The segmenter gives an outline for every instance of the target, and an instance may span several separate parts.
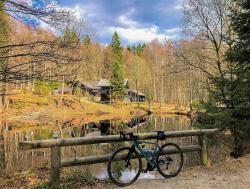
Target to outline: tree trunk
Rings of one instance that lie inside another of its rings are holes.
[[[57,107],[59,107],[62,101],[64,93],[64,75],[63,77],[62,84],[61,95],[59,101],[57,105]]]
[[[164,94],[163,95],[164,91],[163,80],[164,77],[163,72],[162,70],[161,77],[161,81],[160,94],[161,92],[160,97],[160,109],[161,109],[163,104],[163,100]]]
[[[7,83],[3,83],[1,89],[1,95],[0,104],[1,112],[6,112],[8,109],[9,104],[8,91],[8,87]]]

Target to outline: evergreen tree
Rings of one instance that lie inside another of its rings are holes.
[[[131,51],[134,53],[136,53],[136,46],[134,44],[131,48]]]
[[[143,51],[146,47],[146,43],[143,43],[142,47]]]
[[[136,52],[135,53],[140,56],[142,52],[142,47],[140,43],[139,43],[136,48]]]
[[[90,39],[89,35],[85,35],[83,39],[83,44],[88,46],[89,45],[91,44],[91,37]]]
[[[74,47],[79,44],[80,38],[74,27],[73,28],[67,27],[66,27],[61,38],[61,40],[62,46],[67,47]]]
[[[236,33],[237,37],[236,41],[232,48],[228,51],[227,56],[228,61],[235,65],[236,69],[236,82],[237,86],[235,92],[237,96],[237,104],[249,110],[250,110],[250,54],[250,1],[248,0],[235,1],[235,5],[237,6],[233,9],[232,20],[232,24],[233,28]],[[248,110],[249,114],[247,115],[250,119],[250,113]]]
[[[220,127],[221,129],[228,128],[230,129],[233,136],[234,150],[231,155],[238,158],[244,150],[244,141],[245,139],[249,140],[250,136],[250,71],[250,8],[250,0],[234,0],[234,4],[232,6],[231,21],[233,30],[236,35],[236,40],[231,41],[231,45],[226,54],[227,68],[223,72],[223,78],[219,76],[212,79],[210,79],[213,87],[209,90],[210,100],[205,106],[207,112],[210,117],[208,125],[212,125],[216,127]]]
[[[233,84],[232,93],[234,97],[233,117],[237,120],[237,132],[241,138],[245,138],[250,139],[250,125],[249,127],[250,121],[250,18],[250,0],[245,0],[237,1],[239,0],[234,0],[234,5],[232,15],[232,26],[237,36],[232,48],[228,50],[227,55],[227,59],[235,68],[235,79]]]
[[[127,45],[127,50],[131,52],[132,50],[130,45]]]
[[[111,68],[111,82],[113,95],[114,95],[117,97],[122,97],[122,94],[123,96],[125,90],[124,85],[124,77],[123,58],[123,49],[121,45],[119,37],[117,33],[118,32],[114,32],[110,46],[112,51]]]

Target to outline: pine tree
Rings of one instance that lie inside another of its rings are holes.
[[[232,93],[234,96],[234,103],[233,116],[237,122],[237,132],[241,138],[250,138],[250,125],[249,127],[250,121],[250,18],[250,0],[240,0],[242,1],[235,0],[232,15],[232,26],[237,36],[236,41],[231,49],[228,50],[227,55],[227,59],[235,68],[235,80],[233,84],[234,88],[233,87]]]
[[[127,50],[131,52],[132,50],[130,45],[127,45]]]
[[[83,44],[88,46],[89,45],[91,44],[91,37],[90,39],[89,35],[85,35],[83,39]]]
[[[237,37],[236,42],[233,46],[233,48],[228,51],[227,56],[228,61],[235,65],[237,71],[236,72],[237,91],[235,91],[237,98],[237,103],[241,105],[241,106],[250,110],[250,54],[250,1],[248,0],[235,1],[235,5],[237,6],[233,9],[232,20],[232,24],[233,28],[236,33]],[[250,119],[250,113],[248,110],[249,114]]]
[[[142,47],[140,43],[139,43],[136,48],[136,53],[139,57],[141,55],[142,51]]]
[[[61,42],[62,46],[67,47],[67,46],[72,47],[74,47],[79,44],[80,39],[78,34],[74,27],[73,28],[67,27],[66,27],[61,38]]]
[[[249,140],[250,136],[250,71],[250,8],[250,4],[249,0],[234,0],[231,10],[231,23],[233,31],[236,36],[236,39],[231,41],[231,45],[226,54],[227,68],[223,72],[224,78],[219,77],[214,77],[211,83],[214,87],[209,90],[210,96],[210,102],[206,106],[207,113],[211,116],[210,123],[217,127],[226,128],[230,129],[233,137],[234,151],[230,154],[235,157],[239,157],[244,150],[244,143],[245,139]]]
[[[121,45],[119,37],[117,32],[114,32],[110,46],[112,50],[111,69],[111,82],[113,95],[120,98],[123,96],[125,90],[124,85],[124,77],[123,58],[123,49]]]

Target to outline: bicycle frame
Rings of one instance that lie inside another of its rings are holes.
[[[156,166],[156,155],[160,148],[160,145],[158,143],[152,142],[147,142],[133,139],[132,142],[132,146],[130,147],[137,149],[144,158],[145,158],[152,168],[155,168]],[[154,146],[153,155],[149,157],[144,153],[143,148],[139,145],[141,144],[153,144]],[[152,160],[151,158],[152,156]]]

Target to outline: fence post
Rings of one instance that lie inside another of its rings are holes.
[[[208,164],[208,153],[207,148],[206,139],[205,135],[200,135],[202,136],[198,136],[199,146],[200,144],[201,149],[200,154],[201,164],[205,166],[209,165]]]
[[[50,182],[51,188],[58,188],[58,187],[60,183],[60,175],[61,159],[61,148],[58,146],[54,146],[56,147],[51,147],[51,178]],[[54,138],[56,138],[59,136],[55,136],[54,134]]]

